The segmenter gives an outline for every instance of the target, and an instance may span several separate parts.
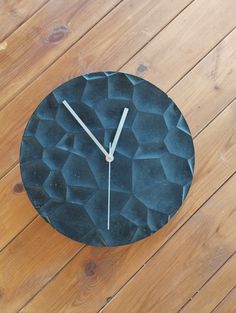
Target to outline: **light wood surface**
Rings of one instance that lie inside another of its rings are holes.
[[[213,276],[202,288],[200,291],[198,289],[193,298],[189,300],[189,301],[183,309],[182,313],[198,312],[198,308],[201,308],[201,312],[204,313],[211,312],[224,297],[227,294],[234,288],[236,279],[236,254],[234,253],[226,262]],[[236,303],[236,297],[235,299],[235,305]]]
[[[7,38],[12,32],[18,28],[41,8],[49,1],[47,0],[36,0],[38,1],[30,0],[17,0],[19,1],[11,0],[2,0],[0,3],[1,7],[0,8],[0,19],[1,23],[0,34],[0,42]],[[0,49],[4,47],[7,41],[5,41],[0,45]]]
[[[0,218],[0,312],[55,313],[99,312],[160,313],[184,312],[195,313],[217,312],[224,313],[236,312],[235,278],[236,220],[235,194],[236,186],[236,63],[236,22],[235,18],[236,4],[235,0],[146,0],[119,0],[105,1],[75,0],[21,1],[8,0],[0,2],[0,94],[0,199],[1,203]],[[188,197],[180,210],[167,226],[149,238],[131,245],[115,248],[96,248],[83,245],[66,238],[51,228],[34,210],[27,197],[21,182],[18,161],[21,136],[28,119],[38,104],[51,90],[64,81],[83,73],[97,70],[120,70],[144,77],[168,92],[184,114],[194,137],[196,164],[194,181]]]
[[[213,313],[233,313],[235,312],[236,302],[236,287],[234,287],[232,291],[227,295],[226,296],[212,312]]]

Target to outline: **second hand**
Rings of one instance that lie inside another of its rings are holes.
[[[111,172],[111,161],[108,161],[108,196],[107,211],[107,228],[109,231],[110,227],[110,188]],[[110,154],[111,147],[111,143],[109,143],[109,152]]]

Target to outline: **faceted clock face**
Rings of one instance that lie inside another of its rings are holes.
[[[133,75],[117,72],[97,72],[75,78],[63,84],[50,93],[39,105],[31,117],[25,129],[21,144],[20,161],[22,179],[30,200],[41,216],[58,231],[75,240],[97,246],[113,246],[131,243],[149,236],[167,223],[180,207],[188,192],[192,181],[194,165],[194,149],[191,134],[184,118],[179,109],[165,93],[147,81]]]

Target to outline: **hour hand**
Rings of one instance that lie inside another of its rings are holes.
[[[63,100],[62,102],[64,105],[76,120],[88,135],[94,142],[103,153],[106,157],[106,158],[110,158],[110,157],[109,153],[108,153],[97,139],[84,123],[81,119],[75,112],[71,107],[66,100]]]

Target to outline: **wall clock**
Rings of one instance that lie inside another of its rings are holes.
[[[20,165],[23,184],[32,203],[42,217],[58,231],[75,240],[97,246],[113,246],[131,243],[149,236],[165,225],[180,207],[188,192],[193,178],[194,162],[194,149],[191,134],[184,118],[179,109],[165,93],[147,81],[132,75],[119,72],[96,72],[77,77],[61,85],[49,94],[39,105],[29,120],[23,135],[20,152]]]

